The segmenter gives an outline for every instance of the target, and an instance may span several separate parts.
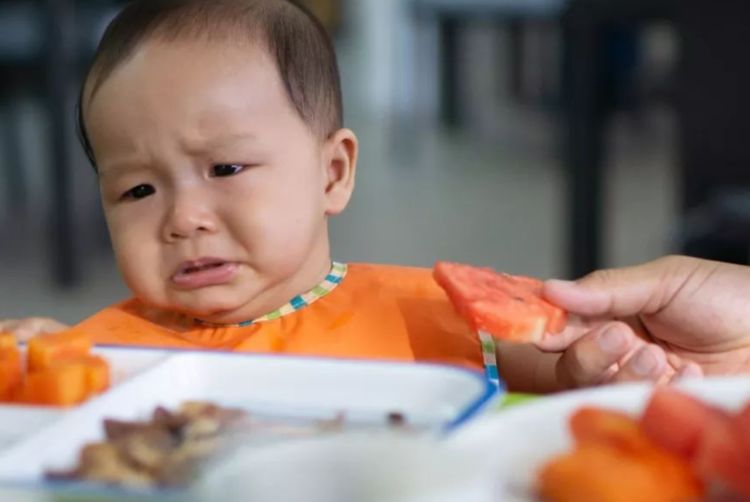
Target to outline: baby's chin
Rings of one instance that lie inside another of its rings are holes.
[[[175,305],[172,309],[180,312],[189,317],[206,322],[221,324],[233,324],[245,322],[259,316],[249,317],[243,313],[243,305],[236,302],[226,302],[216,301],[211,303],[201,302],[200,307],[189,304],[184,304]]]
[[[269,301],[267,290],[260,287],[249,287],[245,284],[229,284],[190,290],[181,290],[168,287],[146,289],[134,292],[144,303],[154,306],[163,311],[178,313],[199,320],[219,324],[235,324],[247,322],[267,314],[279,306],[273,300]]]
[[[236,295],[220,294],[206,292],[198,295],[194,294],[188,295],[182,294],[174,295],[168,294],[164,295],[140,296],[141,300],[148,304],[153,305],[163,311],[178,313],[198,320],[220,324],[232,324],[244,322],[263,315],[264,313],[249,318],[245,313],[249,302],[238,302]]]

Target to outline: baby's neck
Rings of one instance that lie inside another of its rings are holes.
[[[255,298],[245,306],[233,311],[220,313],[210,316],[193,316],[193,320],[207,324],[232,325],[247,323],[271,313],[286,305],[291,299],[311,291],[322,282],[331,271],[332,261],[328,256],[325,260],[321,260],[315,267],[306,267],[305,273],[300,273],[290,280],[281,282],[262,292],[263,301],[259,302]]]

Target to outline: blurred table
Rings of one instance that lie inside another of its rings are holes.
[[[564,146],[563,163],[567,179],[567,274],[572,277],[579,277],[602,266],[602,238],[604,133],[607,113],[602,90],[604,80],[602,41],[604,32],[614,26],[638,26],[652,21],[675,20],[680,0],[465,0],[460,2],[448,0],[413,0],[412,5],[418,21],[430,21],[438,24],[441,34],[440,58],[442,62],[440,96],[441,117],[447,125],[459,124],[460,116],[457,93],[457,33],[462,22],[468,19],[491,19],[504,24],[529,19],[557,19],[562,23],[564,34],[562,141]]]

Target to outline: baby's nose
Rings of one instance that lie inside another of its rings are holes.
[[[173,204],[164,224],[164,236],[166,240],[171,241],[193,237],[197,234],[214,232],[217,227],[212,211],[204,205],[193,200],[194,201],[184,201]]]

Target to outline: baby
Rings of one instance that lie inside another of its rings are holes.
[[[81,138],[98,177],[102,203],[118,265],[134,298],[102,310],[73,328],[88,333],[99,344],[263,352],[447,363],[487,372],[488,378],[497,379],[497,358],[508,386],[514,390],[547,391],[588,382],[571,374],[608,369],[594,367],[601,350],[587,345],[590,357],[562,346],[549,355],[527,345],[496,346],[492,340],[473,332],[457,314],[427,269],[361,264],[346,265],[331,260],[327,219],[345,210],[354,189],[358,149],[357,136],[343,126],[340,80],[333,46],[323,27],[307,11],[285,0],[138,0],[131,2],[108,27],[82,88],[79,115]],[[0,329],[33,334],[62,328],[46,320],[0,322]]]

